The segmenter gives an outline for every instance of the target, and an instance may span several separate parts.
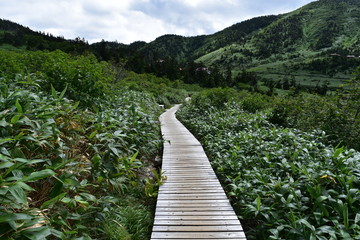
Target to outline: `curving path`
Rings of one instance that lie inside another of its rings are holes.
[[[166,181],[160,188],[157,202],[154,225],[151,240],[178,239],[246,239],[240,223],[215,174],[201,145],[197,140],[175,117],[175,113],[178,109],[180,105],[179,104],[167,111],[160,117],[162,134],[166,141],[164,147],[162,169],[167,177]]]

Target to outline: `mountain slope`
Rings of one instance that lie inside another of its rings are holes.
[[[67,40],[33,31],[20,25],[0,19],[0,45],[8,44],[33,50],[53,50],[58,49],[68,52],[80,52],[88,51],[92,52],[101,60],[112,60],[116,62],[126,62],[127,69],[139,72],[152,72],[159,75],[176,72],[171,79],[176,78],[189,78],[177,69],[191,68],[196,70],[203,65],[227,73],[232,72],[233,78],[246,69],[254,72],[266,82],[279,81],[291,77],[298,84],[312,86],[329,83],[333,88],[351,78],[355,68],[360,65],[360,20],[360,0],[318,0],[304,6],[292,12],[275,16],[267,16],[259,17],[238,23],[214,34],[191,37],[186,37],[174,35],[164,35],[149,43],[137,42],[129,45],[104,41],[90,45],[79,38],[72,40]]]
[[[211,52],[226,46],[232,43],[242,43],[245,37],[267,26],[280,17],[276,16],[265,16],[251,19],[234,25],[212,35],[205,35],[193,37],[186,37],[174,35],[165,35],[158,38],[152,42],[146,45],[140,50],[145,56],[163,58],[171,58],[183,63],[196,59]]]
[[[196,60],[208,66],[219,65],[224,69],[229,66],[236,72],[243,68],[247,68],[258,73],[262,77],[273,79],[278,79],[291,74],[295,76],[297,81],[309,85],[313,85],[331,77],[330,81],[334,87],[344,80],[351,78],[350,72],[360,64],[359,58],[347,57],[348,56],[360,56],[360,1],[350,0],[319,0],[311,3],[290,13],[279,16],[277,20],[253,34],[247,35],[244,41],[239,43],[232,43],[200,57]]]
[[[52,35],[34,31],[29,28],[5,19],[0,19],[0,46],[12,46],[18,48],[25,48],[29,50],[55,50],[59,49],[68,52],[75,52],[80,53],[85,51],[89,46],[84,39],[77,38],[74,40],[67,40],[62,37],[56,37]]]

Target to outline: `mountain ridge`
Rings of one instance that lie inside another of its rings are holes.
[[[231,71],[233,78],[245,69],[255,73],[264,81],[275,80],[291,75],[295,77],[295,81],[305,85],[313,85],[325,81],[330,81],[332,86],[337,86],[347,79],[351,78],[351,74],[355,68],[360,65],[360,15],[360,1],[354,0],[318,0],[305,5],[289,13],[257,17],[237,23],[213,34],[188,37],[170,34],[161,36],[149,43],[139,41],[131,44],[125,44],[103,41],[89,45],[84,39],[67,40],[49,35],[43,35],[42,39],[38,33],[21,26],[13,25],[11,31],[4,29],[4,20],[0,20],[0,44],[6,38],[18,41],[19,35],[24,38],[22,42],[30,49],[45,49],[49,50],[60,49],[67,52],[80,52],[88,51],[92,52],[101,60],[112,60],[116,62],[126,61],[127,66],[132,70],[138,72],[149,72],[164,66],[152,66],[166,63],[171,64],[171,71],[176,71],[194,62],[199,66],[216,68],[225,73]],[[173,75],[180,76],[181,72]],[[161,71],[156,73],[162,75]],[[23,34],[18,34],[19,30]]]

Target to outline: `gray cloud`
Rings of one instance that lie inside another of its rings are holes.
[[[236,23],[256,16],[283,13],[291,11],[311,1],[311,0],[234,0],[115,0],[12,0],[0,0],[0,18],[7,19],[29,27],[37,31],[43,31],[68,38],[83,37],[90,42],[95,42],[103,39],[111,41],[116,40],[123,43],[130,43],[138,40],[151,41],[164,34],[175,34],[189,36],[214,33]]]

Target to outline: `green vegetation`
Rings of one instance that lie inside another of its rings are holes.
[[[152,94],[155,98],[158,103],[163,105],[167,108],[174,103],[179,103],[183,102],[185,98],[189,96],[189,91],[199,89],[199,87],[194,85],[192,86],[186,85],[179,80],[175,81],[171,81],[166,78],[162,78],[149,74],[137,74],[133,72],[129,72],[126,76],[122,81],[123,84],[129,88],[127,89],[138,91],[145,91]]]
[[[165,179],[156,160],[162,149],[162,145],[158,117],[162,111],[158,104],[167,107],[174,103],[179,103],[189,96],[195,96],[178,114],[182,121],[200,138],[244,225],[249,239],[358,239],[360,235],[360,174],[359,170],[360,158],[360,67],[354,76],[350,76],[360,64],[359,33],[359,0],[318,0],[288,14],[261,17],[242,22],[209,36],[185,37],[170,35],[163,36],[150,43],[138,42],[128,45],[104,41],[90,45],[83,39],[68,40],[37,32],[6,20],[0,20],[0,239],[149,239],[158,188]]]
[[[359,214],[360,204],[360,152],[342,147],[329,147],[326,132],[311,128],[312,120],[319,118],[333,117],[335,122],[339,119],[336,112],[339,108],[327,110],[332,101],[321,107],[326,111],[319,111],[319,105],[327,102],[321,97],[316,98],[316,102],[312,97],[286,98],[273,99],[275,98],[244,92],[237,93],[230,89],[212,89],[195,96],[191,103],[185,105],[177,115],[186,126],[200,139],[240,218],[249,239],[358,239],[360,235]],[[285,125],[295,120],[297,126],[309,127],[309,131],[305,132],[294,128],[283,127],[272,123],[277,117],[279,107],[291,111],[302,101],[306,103],[298,107],[312,119],[307,121],[303,118],[297,119],[297,115],[287,114],[278,118],[286,121]],[[357,137],[355,147],[359,141],[358,127],[353,129]],[[346,94],[350,98],[358,95]],[[289,101],[287,106],[278,103],[283,103]],[[342,133],[346,133],[347,129],[343,129]],[[359,116],[355,120],[359,123]],[[322,126],[322,122],[315,126]],[[332,116],[326,116],[331,112]]]
[[[163,179],[155,159],[161,153],[162,145],[158,117],[162,111],[158,104],[163,100],[167,105],[182,100],[187,96],[186,90],[173,90],[169,87],[186,87],[180,81],[173,83],[166,79],[146,74],[140,75],[128,72],[107,62],[100,62],[91,54],[74,56],[58,50],[53,52],[39,51],[34,52],[22,51],[16,52],[1,50],[0,55],[0,190],[0,239],[41,239],[48,238],[71,239],[148,239],[151,232],[155,200],[157,190]]]

